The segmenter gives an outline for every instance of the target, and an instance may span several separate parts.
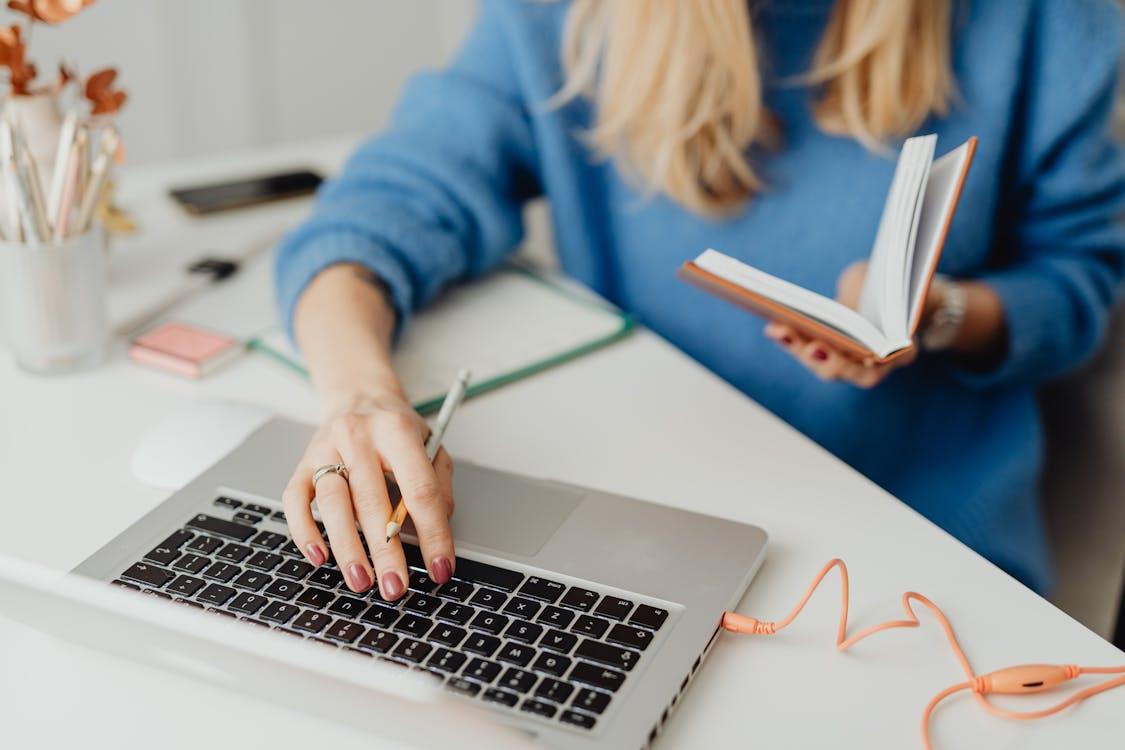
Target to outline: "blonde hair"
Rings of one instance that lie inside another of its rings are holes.
[[[761,177],[746,157],[750,145],[774,146],[778,127],[764,105],[758,48],[747,0],[574,0],[568,14],[562,52],[567,79],[554,101],[565,102],[584,95],[594,99],[597,120],[586,136],[598,154],[615,160],[620,169],[650,192],[661,192],[691,210],[708,215],[728,213],[764,187]],[[817,88],[814,112],[818,125],[826,132],[851,136],[874,150],[890,138],[911,134],[930,114],[945,115],[956,90],[950,60],[951,0],[838,0],[810,69],[796,81]]]

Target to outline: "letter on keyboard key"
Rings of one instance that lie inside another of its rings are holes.
[[[121,576],[122,578],[158,588],[163,586],[174,578],[174,574],[168,571],[150,564],[142,563],[135,563],[126,570]]]
[[[425,615],[433,614],[437,609],[441,603],[437,598],[423,594],[413,592],[402,606],[404,610],[418,614]]]
[[[616,692],[624,682],[626,675],[618,671],[586,662],[579,661],[575,666],[568,679],[612,692]]]
[[[433,621],[427,618],[407,613],[402,616],[394,625],[394,629],[419,638],[425,635],[433,625]]]
[[[507,670],[501,678],[498,684],[503,687],[523,693],[528,692],[537,680],[537,676],[529,672],[512,667]]]
[[[453,674],[460,670],[468,658],[463,654],[446,649],[440,649],[429,659],[428,666],[433,667],[448,673]]]
[[[539,654],[532,666],[533,669],[551,674],[557,677],[561,677],[569,668],[571,664],[571,660],[564,656],[544,652]]]
[[[566,589],[565,585],[557,582],[535,576],[530,576],[519,590],[519,594],[529,597],[553,603],[558,600]]]
[[[428,640],[436,642],[449,647],[456,647],[466,636],[466,631],[460,627],[440,623],[429,633]]]
[[[288,601],[301,591],[302,587],[293,581],[281,579],[276,579],[263,591],[267,595]]]
[[[521,666],[525,666],[531,661],[535,654],[535,650],[531,647],[518,644],[517,643],[507,642],[502,647],[495,657],[500,661]]]
[[[541,648],[544,648],[564,654],[568,654],[574,647],[577,643],[578,637],[571,633],[567,633],[554,629],[550,629],[543,637],[539,644]]]
[[[299,612],[299,608],[293,605],[282,602],[273,602],[263,610],[260,616],[263,619],[282,624],[286,623],[295,615]]]
[[[437,619],[445,620],[463,625],[467,623],[475,611],[470,607],[465,605],[446,602],[436,614]]]
[[[540,603],[523,597],[512,597],[503,609],[504,613],[512,615],[516,617],[528,620],[532,619],[542,606]]]
[[[459,602],[464,602],[474,591],[475,587],[466,582],[457,580],[452,580],[440,587],[437,591],[437,596],[455,600]]]
[[[244,593],[238,596],[230,605],[231,610],[247,614],[254,614],[268,602],[267,598],[258,594]]]
[[[501,666],[494,662],[483,659],[477,658],[472,660],[464,670],[463,675],[487,684],[492,682],[501,671]]]
[[[492,636],[479,633],[471,633],[462,647],[465,651],[483,656],[491,656],[500,645],[501,640]]]
[[[497,610],[503,605],[507,598],[505,594],[488,589],[480,588],[469,601],[472,604],[491,610]]]
[[[264,573],[256,571],[248,570],[243,572],[234,580],[233,585],[238,588],[253,591],[258,591],[264,586],[271,581],[270,577]]]
[[[553,717],[557,711],[556,707],[546,702],[531,698],[524,700],[521,710],[537,715],[549,718]]]
[[[576,656],[584,658],[628,671],[632,669],[640,657],[639,653],[605,643],[584,638],[575,652]]]
[[[188,521],[187,526],[228,538],[243,542],[255,535],[256,530],[252,527],[202,514],[198,514],[192,519]]]
[[[290,560],[281,565],[276,572],[277,575],[297,580],[301,580],[314,570],[313,566],[307,562],[302,560]]]
[[[357,645],[362,648],[378,653],[386,653],[399,640],[398,636],[388,632],[372,628],[361,638]]]
[[[374,604],[367,609],[362,616],[363,621],[384,628],[389,628],[398,618],[400,613],[396,610],[378,604]]]
[[[509,621],[507,617],[489,612],[479,612],[475,618],[470,622],[470,627],[475,629],[484,630],[494,635],[498,635],[502,631]]]
[[[297,598],[296,603],[300,605],[317,609],[322,609],[335,599],[334,593],[325,590],[314,588],[308,588]]]

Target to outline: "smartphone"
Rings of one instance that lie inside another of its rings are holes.
[[[247,207],[312,194],[324,179],[314,171],[305,169],[280,173],[263,175],[226,182],[172,189],[169,194],[188,212],[197,215],[204,215],[232,209]]]

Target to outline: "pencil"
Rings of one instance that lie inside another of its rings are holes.
[[[426,444],[426,453],[432,463],[440,449],[442,440],[448,426],[452,419],[453,415],[463,398],[471,376],[469,369],[461,369],[443,401],[433,430]],[[386,538],[387,542],[400,533],[407,516],[406,503],[401,498],[398,505],[394,510],[391,517],[386,526]]]

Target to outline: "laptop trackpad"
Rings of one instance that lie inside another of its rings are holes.
[[[452,521],[455,540],[505,553],[529,558],[534,557],[579,504],[586,492],[552,482],[527,478],[460,462],[454,475],[454,493],[456,508]]]

